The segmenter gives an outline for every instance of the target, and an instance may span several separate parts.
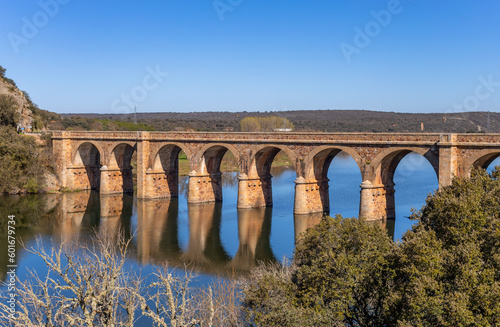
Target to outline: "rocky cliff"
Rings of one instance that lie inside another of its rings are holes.
[[[19,127],[24,129],[26,131],[30,131],[33,125],[33,113],[30,107],[30,103],[22,91],[19,90],[15,85],[16,84],[11,83],[9,79],[5,78],[0,78],[0,95],[4,94],[12,98],[16,104],[16,110],[19,115]]]

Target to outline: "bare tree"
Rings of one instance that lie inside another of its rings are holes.
[[[77,248],[75,244],[63,243],[46,251],[41,240],[37,238],[37,244],[25,250],[42,258],[48,267],[46,276],[40,276],[34,271],[29,271],[28,276],[25,280],[17,279],[17,311],[13,319],[11,315],[7,301],[0,302],[0,325],[5,326],[12,324],[23,326],[133,326],[139,318],[148,319],[153,326],[171,326],[175,327],[196,326],[241,326],[239,281],[233,280],[214,283],[206,288],[192,288],[191,284],[196,275],[191,271],[177,273],[166,266],[158,267],[157,272],[148,277],[154,281],[145,288],[145,279],[125,267],[130,240],[125,240],[122,234],[106,236],[97,233],[89,245]],[[2,291],[1,298],[6,300],[9,296]]]
[[[94,239],[90,245],[78,250],[74,245],[62,244],[57,248],[53,246],[50,252],[45,251],[41,240],[37,239],[36,246],[25,250],[42,258],[48,267],[48,272],[44,277],[40,277],[35,271],[30,271],[27,279],[23,281],[18,278],[17,285],[18,309],[14,320],[10,319],[8,308],[5,303],[0,303],[0,322],[26,326],[133,326],[138,303],[139,291],[141,287],[141,278],[124,269],[129,242],[120,237],[113,242],[108,238],[99,237]]]

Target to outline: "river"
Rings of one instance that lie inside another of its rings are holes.
[[[96,191],[60,194],[9,196],[0,197],[0,210],[2,217],[0,249],[4,249],[0,255],[0,278],[5,279],[9,257],[7,250],[7,215],[16,215],[16,237],[29,248],[35,245],[36,238],[41,238],[46,249],[62,241],[74,241],[85,244],[94,232],[111,235],[120,229],[127,238],[132,238],[129,265],[144,275],[150,273],[156,264],[167,262],[171,266],[184,268],[184,262],[191,262],[200,272],[199,283],[230,274],[245,274],[259,261],[278,261],[292,257],[297,235],[318,220],[318,216],[306,217],[294,217],[293,210],[295,171],[289,168],[272,169],[273,181],[273,208],[237,210],[237,173],[224,173],[223,203],[187,206],[186,191],[187,179],[181,178],[179,199],[170,200],[139,200],[133,195],[101,196]],[[409,154],[400,163],[395,174],[396,220],[383,223],[394,240],[399,240],[414,222],[408,219],[412,208],[421,209],[427,196],[438,187],[437,177],[430,164],[421,155]],[[358,215],[361,175],[357,166],[352,158],[337,156],[329,168],[331,214],[340,214],[345,217],[354,217]],[[16,251],[17,277],[24,279],[29,269],[42,273],[46,271],[45,264],[38,258],[17,245]],[[490,165],[489,170],[500,163],[498,159]]]

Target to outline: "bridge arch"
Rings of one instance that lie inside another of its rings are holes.
[[[195,154],[194,159],[194,164],[196,168],[197,173],[206,174],[213,174],[220,173],[220,166],[223,158],[227,151],[231,152],[239,164],[240,155],[239,151],[231,144],[217,143],[211,143],[204,146]]]
[[[439,155],[431,149],[418,147],[391,147],[380,152],[369,165],[374,168],[371,170],[367,168],[365,176],[363,176],[363,181],[368,180],[373,184],[393,184],[393,178],[397,167],[402,159],[407,155],[412,152],[422,155],[432,166],[439,180]]]
[[[183,144],[177,143],[170,143],[162,145],[156,152],[151,154],[151,167],[153,171],[172,171],[178,169],[178,157],[181,151],[185,153],[188,161],[191,162],[191,155],[189,151]]]
[[[90,142],[81,142],[75,147],[75,151],[72,156],[72,168],[73,172],[72,177],[73,178],[72,185],[77,189],[100,189],[101,178],[100,169],[101,167],[103,150],[98,143]]]
[[[273,206],[271,174],[271,167],[274,159],[279,152],[283,151],[293,163],[296,167],[296,156],[294,152],[287,147],[282,145],[268,144],[264,145],[252,147],[249,154],[248,165],[239,175],[238,202],[238,208],[243,209],[261,207],[268,207]]]
[[[133,193],[133,180],[132,161],[132,157],[136,151],[136,142],[116,142],[111,144],[109,148],[112,149],[106,164],[101,169],[101,185],[100,189],[102,194],[127,193]]]
[[[326,179],[327,177],[328,170],[332,160],[341,152],[345,152],[353,158],[361,172],[362,168],[362,159],[358,152],[352,148],[340,146],[321,146],[316,148],[304,159],[305,163],[305,176],[306,180],[317,180]]]
[[[304,159],[304,169],[303,176],[299,176],[295,182],[295,198],[294,209],[295,213],[300,214],[319,213],[326,214],[330,214],[330,191],[328,173],[331,164],[334,158],[342,152],[347,154],[355,161],[358,168],[361,172],[362,162],[362,158],[353,148],[331,145],[333,146],[319,146],[313,149]]]
[[[288,157],[296,169],[296,164],[297,156],[291,149],[286,146],[273,144],[268,145],[263,145],[255,147],[252,150],[253,155],[249,159],[249,166],[247,170],[247,174],[249,178],[272,177],[270,172],[273,160],[280,151],[283,151]]]
[[[469,176],[473,168],[480,168],[487,169],[493,161],[500,157],[500,149],[485,149],[478,151],[472,156],[467,159],[465,166],[466,172],[466,176]]]
[[[132,144],[128,143],[120,143],[112,145],[110,154],[107,165],[108,168],[112,168],[129,169],[133,167],[131,167],[132,157],[136,150],[136,146],[133,142]]]
[[[368,163],[363,175],[363,181],[361,185],[360,216],[370,220],[379,219],[396,219],[396,206],[394,194],[395,192],[394,175],[399,164],[408,154],[413,152],[422,156],[429,162],[436,175],[439,182],[439,156],[433,147],[428,148],[418,147],[391,147],[383,150],[375,157],[373,161]]]
[[[231,151],[239,165],[240,161],[240,153],[233,145],[222,143],[211,143],[203,146],[194,156],[194,161],[191,166],[194,168],[189,175],[188,203],[195,203],[218,202],[222,202],[222,174],[220,170],[222,160],[227,151]]]
[[[183,144],[177,143],[163,143],[151,153],[150,160],[150,165],[146,172],[146,191],[147,197],[156,198],[174,198],[178,197],[179,191],[179,155],[183,150],[186,155],[186,159],[191,162],[191,157],[189,152]]]
[[[86,161],[94,159],[97,154],[99,157],[99,164],[102,164],[104,161],[104,154],[105,152],[101,145],[97,142],[89,141],[82,141],[75,144],[73,148],[72,159],[72,164],[76,166],[83,165]]]

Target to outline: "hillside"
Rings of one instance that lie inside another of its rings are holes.
[[[53,119],[60,119],[58,115],[38,108],[31,100],[28,94],[18,89],[14,81],[5,76],[5,69],[0,66],[0,172],[0,194],[5,193],[13,194],[30,192],[35,193],[42,191],[54,191],[59,189],[58,182],[53,173],[50,134],[44,134],[45,128]],[[22,132],[32,132],[32,131],[43,132],[36,134]]]
[[[422,124],[424,132],[444,132],[449,133],[488,132],[488,115],[489,117],[489,130],[493,133],[500,133],[500,113],[475,112],[418,114],[406,113],[384,112],[361,110],[298,110],[296,111],[264,112],[208,112],[186,113],[137,113],[137,122],[147,129],[152,130],[170,131],[176,130],[213,131],[240,131],[240,122],[244,117],[261,116],[277,116],[287,118],[294,124],[296,131],[351,132],[422,132]],[[94,120],[119,122],[123,125],[133,125],[134,114],[63,114],[63,124],[67,129],[82,124],[89,127]],[[92,128],[82,128],[87,130]]]
[[[0,84],[0,96],[2,99],[9,99],[15,103],[15,112],[17,113],[19,126],[26,130],[32,127],[33,123],[33,113],[30,107],[30,103],[23,92],[18,89],[15,84],[11,79],[5,77],[2,73],[6,71],[0,66],[0,70],[4,71],[1,73]]]

